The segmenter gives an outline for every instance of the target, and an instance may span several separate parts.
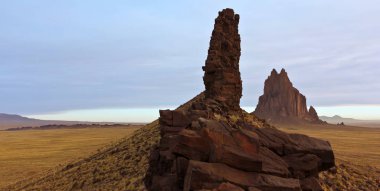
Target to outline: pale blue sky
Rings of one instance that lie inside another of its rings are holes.
[[[103,116],[102,120],[133,121],[142,121],[132,113],[151,119],[156,117],[158,108],[172,108],[186,101],[204,89],[201,68],[204,64],[213,23],[218,11],[226,7],[234,8],[237,13],[241,15],[240,30],[242,41],[242,54],[240,63],[244,89],[241,105],[245,107],[253,107],[257,105],[258,96],[262,94],[263,84],[272,68],[280,69],[285,68],[294,84],[308,99],[308,104],[318,106],[320,114],[337,113],[335,114],[355,115],[349,117],[380,119],[380,22],[380,6],[377,0],[315,0],[307,1],[293,0],[237,1],[223,0],[207,1],[203,0],[181,1],[107,1],[81,0],[50,1],[46,0],[24,1],[1,1],[0,14],[0,112],[54,118],[100,120],[98,116]],[[338,109],[348,105],[357,109]],[[365,109],[367,106],[376,109],[372,110]]]

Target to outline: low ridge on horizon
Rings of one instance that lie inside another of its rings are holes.
[[[20,129],[24,128],[25,129],[43,126],[52,125],[68,125],[89,124],[117,124],[115,123],[117,122],[99,122],[83,121],[79,121],[57,120],[46,120],[33,118],[25,117],[20,115],[14,114],[10,114],[0,113],[0,130],[16,129]],[[125,124],[123,123],[117,123],[118,124]]]

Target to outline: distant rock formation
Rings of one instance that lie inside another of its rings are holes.
[[[239,109],[240,99],[242,95],[242,83],[239,70],[239,61],[241,53],[240,46],[240,36],[238,32],[239,16],[234,14],[232,10],[227,10],[220,13],[218,18],[215,20],[215,24],[211,39],[206,62],[203,68],[205,73],[203,78],[205,86],[205,98],[211,98],[225,104],[231,109]]]
[[[325,141],[298,134],[287,134],[272,127],[250,114],[239,108],[242,87],[238,63],[240,52],[239,36],[237,26],[239,16],[234,14],[233,9],[223,9],[215,21],[215,28],[212,34],[208,59],[206,61],[204,81],[206,87],[206,91],[190,102],[188,107],[181,107],[175,110],[160,110],[159,126],[161,138],[159,144],[152,151],[149,162],[149,169],[146,175],[145,182],[148,190],[166,190],[173,191],[182,190],[186,191],[195,190],[235,190],[239,191],[248,190],[255,190],[276,191],[280,190],[295,191],[305,190],[317,191],[322,190],[317,178],[320,171],[327,170],[335,165],[334,154],[329,143]]]
[[[300,93],[293,85],[289,79],[286,71],[283,68],[279,74],[274,68],[270,75],[265,82],[264,93],[259,99],[258,105],[253,113],[258,117],[266,120],[271,123],[288,123],[303,122],[320,123],[324,123],[319,118],[317,113],[313,106],[310,106],[309,110],[307,110],[306,100],[305,96]]]
[[[310,106],[308,113],[308,117],[310,117],[306,120],[310,121],[315,122],[319,122],[322,120],[320,120],[316,111],[314,107],[312,106]]]

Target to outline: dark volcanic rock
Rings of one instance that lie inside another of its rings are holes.
[[[245,191],[242,188],[235,185],[227,182],[228,183],[223,183],[218,186],[217,188],[212,190],[213,191]]]
[[[239,70],[240,48],[240,36],[238,32],[239,16],[231,9],[226,9],[218,13],[220,15],[216,18],[214,28],[210,42],[207,59],[203,69],[205,73],[203,77],[206,91],[205,92],[206,98],[210,98],[225,104],[231,109],[239,109],[240,99],[242,95],[242,84]]]
[[[319,183],[318,179],[314,177],[308,177],[310,178],[303,179],[300,181],[302,190],[305,191],[323,191],[323,190],[320,184]]]
[[[208,163],[196,161],[190,161],[188,169],[184,186],[184,190],[190,190],[211,189],[215,188],[220,183],[226,181],[230,182],[246,189],[249,187],[255,187],[260,189],[273,191],[282,190],[297,191],[301,190],[299,180],[291,178],[283,178],[265,174],[250,172],[241,171],[220,163]]]
[[[241,109],[239,105],[241,94],[241,83],[238,63],[240,54],[240,38],[237,31],[238,17],[231,9],[224,9],[219,15],[215,22],[215,28],[211,38],[209,54],[204,69],[205,73],[204,80],[206,88],[205,97],[193,101],[190,107],[173,111],[167,110],[160,110],[160,125],[161,139],[157,148],[152,151],[149,169],[145,180],[146,186],[149,190],[211,190],[220,191],[224,190],[279,191],[296,191],[319,188],[314,179],[319,172],[334,166],[334,156],[330,144],[325,141],[302,135],[285,133],[267,124]]]
[[[185,129],[178,133],[179,137],[178,138],[178,143],[174,150],[175,155],[176,154],[193,160],[208,161],[210,156],[211,148],[210,144],[207,139],[199,135],[196,131]]]
[[[240,148],[238,147],[222,146],[220,147],[215,149],[215,153],[214,155],[215,159],[211,160],[210,158],[209,162],[219,162],[230,166],[238,169],[255,172],[259,172],[262,171],[262,164],[263,162],[259,157],[257,153],[249,153],[245,152]]]
[[[311,106],[308,112],[307,108],[305,96],[300,93],[293,85],[289,79],[286,71],[283,68],[279,74],[274,68],[270,75],[265,82],[264,93],[259,99],[258,105],[253,113],[258,117],[266,120],[273,123],[287,123],[302,122],[323,123],[319,118],[315,109]]]
[[[319,158],[315,155],[311,154],[298,153],[296,154],[291,154],[283,157],[283,158],[287,163],[292,172],[292,176],[300,178],[308,177],[313,176],[317,176],[318,174],[318,170],[321,169],[321,159]]]

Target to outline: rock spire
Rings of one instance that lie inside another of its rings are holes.
[[[259,101],[254,113],[259,118],[265,119],[269,122],[278,123],[285,123],[303,122],[323,123],[319,119],[317,113],[313,107],[310,107],[308,112],[306,102],[306,97],[299,92],[293,85],[290,80],[286,71],[283,68],[279,74],[274,68],[270,75],[266,80],[264,86],[264,94],[259,97]]]
[[[238,32],[239,15],[234,13],[233,9],[225,9],[219,13],[219,15],[215,20],[214,30],[213,30],[207,57],[203,70],[205,72],[203,77],[206,91],[205,92],[205,97],[213,99],[224,104],[231,109],[236,109],[240,108],[240,99],[242,95],[242,83],[239,70],[239,61],[241,53],[240,44],[240,36]]]

